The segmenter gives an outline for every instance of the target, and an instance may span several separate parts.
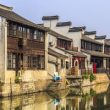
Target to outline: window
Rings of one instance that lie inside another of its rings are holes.
[[[37,39],[37,31],[35,29],[34,34],[34,39]]]
[[[101,47],[103,46],[99,45],[96,45],[96,51],[100,51],[101,53]]]
[[[18,37],[21,38],[22,38],[22,27],[20,26],[18,26]]]
[[[7,61],[7,68],[10,69],[15,69],[16,67],[16,54],[12,53],[8,53],[7,58],[8,56]]]
[[[35,33],[35,38],[39,41],[43,42],[44,40],[44,38],[45,34],[41,31],[36,30]]]
[[[39,55],[37,56],[28,56],[28,68],[33,69],[45,69],[45,63],[44,56]]]
[[[34,39],[34,31],[31,29],[29,29],[29,33],[30,31],[29,35],[29,39]]]
[[[33,57],[32,60],[32,67],[35,68],[37,67],[37,57]]]
[[[89,50],[91,50],[91,43],[90,42],[86,42],[87,46],[86,44],[86,49]]]
[[[24,26],[22,29],[23,33],[23,37],[26,37],[26,28]]]
[[[11,65],[12,63],[11,64],[12,60],[12,56],[9,52],[8,54],[8,56],[7,65],[8,63],[7,67],[10,68],[13,66]]]
[[[40,32],[40,41],[42,41],[43,43],[44,39],[44,33],[42,32]]]
[[[37,65],[37,69],[44,69],[45,67],[45,63],[44,56],[39,56],[41,55],[37,56],[37,61],[38,61]]]
[[[69,62],[66,61],[66,69],[69,69]]]
[[[65,60],[61,59],[61,68],[64,68],[65,66],[64,61]]]
[[[9,36],[13,36],[13,24],[11,23],[9,23]]]
[[[14,54],[12,54],[12,68],[16,69],[15,68],[16,66],[16,55]]]
[[[27,38],[30,39],[30,29],[27,29]]]
[[[41,69],[44,69],[45,67],[45,60],[44,56],[41,56],[41,62],[40,60],[41,65]]]
[[[17,34],[17,25],[13,25],[13,35],[16,36]]]

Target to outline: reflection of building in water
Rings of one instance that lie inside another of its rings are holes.
[[[107,105],[110,105],[110,85],[107,91],[107,98],[106,96],[107,101]]]
[[[52,102],[48,104],[48,109],[46,110],[67,110],[65,109],[66,107],[66,99],[65,98],[61,100],[60,101],[59,103],[55,103],[53,100]]]
[[[74,97],[70,99],[67,98],[66,102],[67,101],[66,109],[69,110],[79,110],[79,103],[80,97]]]
[[[73,90],[69,91],[72,92],[67,95],[68,91],[59,91],[55,93],[49,95],[49,93],[40,93],[31,95],[27,95],[16,97],[11,98],[13,99],[8,98],[2,99],[0,101],[0,110],[109,110],[110,104],[110,86],[107,91],[107,89],[100,89],[100,94],[97,90],[95,91],[96,88],[98,89],[101,87],[98,87],[99,85],[97,87],[94,87],[95,89],[91,88],[92,89],[87,89],[82,92],[82,94],[78,95],[73,93]],[[100,85],[100,86],[107,88],[106,86]]]
[[[66,110],[105,110],[104,108],[108,106],[110,106],[110,92],[105,92],[108,91],[110,90],[110,87],[109,89],[108,87],[109,85],[107,84],[103,84],[105,85],[97,85],[89,88],[87,87],[88,88],[83,88],[83,90],[81,94],[78,94],[77,98],[74,93],[73,94],[73,90],[71,94],[70,92],[66,99]],[[98,89],[100,88],[100,90],[96,90]],[[99,109],[102,108],[104,109]],[[106,89],[108,88],[108,90]]]
[[[97,95],[93,97],[93,105],[92,108],[91,106],[92,110],[109,110],[110,108],[110,91],[109,93],[110,89],[110,85],[108,89],[105,93],[97,94]]]
[[[53,100],[49,97],[51,96],[49,96],[45,93],[38,93],[40,94],[36,94],[28,96],[27,95],[19,97],[13,97],[12,99],[6,98],[2,100],[0,100],[0,110],[49,110],[47,109],[48,107],[48,103],[49,103]]]

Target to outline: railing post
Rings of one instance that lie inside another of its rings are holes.
[[[12,88],[11,77],[10,80],[10,96],[12,96]]]

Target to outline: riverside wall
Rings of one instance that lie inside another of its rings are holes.
[[[50,83],[51,83],[51,80],[37,80],[39,81],[27,82],[15,83],[11,83],[1,84],[0,87],[0,95],[1,97],[12,96],[26,94],[35,93],[36,92],[45,91]]]
[[[66,79],[64,78],[58,85],[56,84],[57,86],[54,85],[54,82],[50,79],[40,79],[36,81],[28,82],[12,83],[8,83],[2,84],[1,82],[0,87],[0,97],[15,96],[19,95],[26,94],[34,93],[43,91],[54,90],[52,91],[64,89],[66,88],[66,82],[65,84]],[[89,79],[83,80],[82,85],[84,87],[98,84],[105,83],[109,83],[109,79],[107,75],[105,74],[96,74],[95,77],[96,75],[96,80],[95,80],[92,82],[91,83]],[[53,84],[54,86],[52,86]]]
[[[85,86],[89,86],[103,83],[109,83],[110,81],[106,73],[97,73],[99,74],[94,74],[96,78],[93,82],[90,82],[90,79],[84,79],[82,82],[82,86],[84,87]]]
[[[15,96],[24,94],[28,94],[40,92],[53,90],[56,91],[54,90],[59,90],[63,89],[61,90],[65,89],[65,79],[61,79],[63,80],[58,84],[57,83],[54,87],[53,84],[54,86],[53,82],[54,83],[51,79],[41,80],[39,79],[38,81],[28,82],[13,83],[0,84],[0,97]]]

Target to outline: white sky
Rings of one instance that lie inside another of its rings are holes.
[[[47,15],[59,15],[60,17],[60,21],[72,21],[73,26],[81,26],[85,25],[87,27],[87,31],[97,31],[97,35],[107,35],[109,39],[110,37],[110,0],[0,0],[0,3],[5,5],[12,6],[14,9],[14,11],[28,19],[34,22],[38,23],[42,23],[42,19],[41,21],[42,16]]]

